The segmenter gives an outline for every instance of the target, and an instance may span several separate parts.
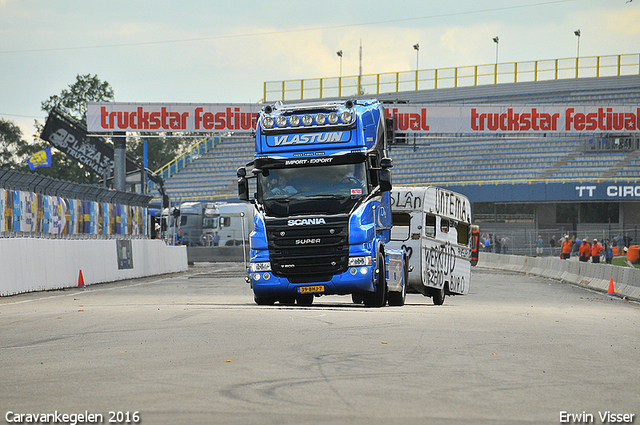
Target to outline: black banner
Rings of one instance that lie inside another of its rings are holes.
[[[50,113],[40,137],[52,144],[55,148],[74,158],[86,167],[100,176],[104,176],[106,170],[108,176],[113,175],[114,161],[114,147],[101,137],[88,137],[86,127],[74,119],[67,117],[54,108]],[[139,167],[134,161],[127,157],[126,166],[127,172],[139,169]]]

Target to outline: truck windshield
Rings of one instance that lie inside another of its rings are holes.
[[[283,216],[298,214],[325,213],[330,214],[350,212],[351,208],[368,194],[368,190],[365,163],[307,167],[268,170],[268,175],[259,174],[257,187],[258,193],[257,199],[264,205],[268,215]]]

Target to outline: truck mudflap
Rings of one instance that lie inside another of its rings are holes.
[[[405,272],[404,274],[405,267],[404,262],[405,258],[403,249],[391,249],[387,248],[385,251],[385,258],[387,274],[387,283],[388,291],[393,292],[402,292],[405,284],[404,279]]]

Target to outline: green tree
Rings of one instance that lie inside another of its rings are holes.
[[[60,95],[54,95],[41,103],[41,109],[45,112],[49,113],[54,106],[66,114],[73,117],[86,124],[87,102],[106,102],[113,101],[114,97],[114,91],[108,82],[104,82],[99,79],[97,75],[85,74],[87,75],[77,75],[76,82],[70,85],[68,89],[63,89]]]
[[[22,137],[22,132],[20,128],[11,121],[0,119],[0,167],[16,169],[22,159],[18,157],[18,151],[22,150],[28,144]]]
[[[41,103],[41,109],[48,114],[55,107],[67,115],[75,118],[86,125],[87,102],[114,101],[114,91],[108,82],[101,81],[96,74],[76,75],[76,81],[58,95],[53,95]],[[35,172],[59,179],[89,184],[97,184],[101,178],[86,169],[74,159],[61,152],[54,149],[52,153],[52,167],[37,168]],[[51,145],[38,137],[45,125],[35,120],[35,127],[37,132],[35,143],[28,145],[21,150],[23,155],[28,156]],[[28,169],[27,164],[18,168]]]

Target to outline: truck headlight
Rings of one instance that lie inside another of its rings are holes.
[[[264,128],[269,129],[273,127],[274,125],[274,119],[271,117],[267,116],[263,118],[262,123],[264,127]]]
[[[271,271],[271,267],[270,262],[258,262],[256,263],[251,263],[251,272],[264,272]]]
[[[361,257],[350,257],[348,262],[348,266],[350,267],[365,266],[369,266],[372,264],[372,260],[371,256],[365,256]]]
[[[351,112],[347,111],[343,111],[340,117],[342,122],[345,124],[350,124],[352,120],[352,116]]]
[[[289,123],[292,127],[296,127],[299,126],[300,122],[300,117],[296,115],[292,115],[289,119]]]
[[[276,119],[276,125],[281,128],[285,127],[287,123],[287,121],[286,117],[282,116],[278,116]]]
[[[313,121],[313,119],[311,115],[310,115],[307,114],[302,117],[302,121],[303,125],[308,126],[312,125]]]
[[[331,112],[328,116],[328,118],[327,118],[330,124],[336,124],[338,121],[339,117],[337,113],[333,112]]]
[[[326,117],[324,114],[320,113],[318,113],[315,117],[315,121],[317,125],[324,125],[326,121]]]

